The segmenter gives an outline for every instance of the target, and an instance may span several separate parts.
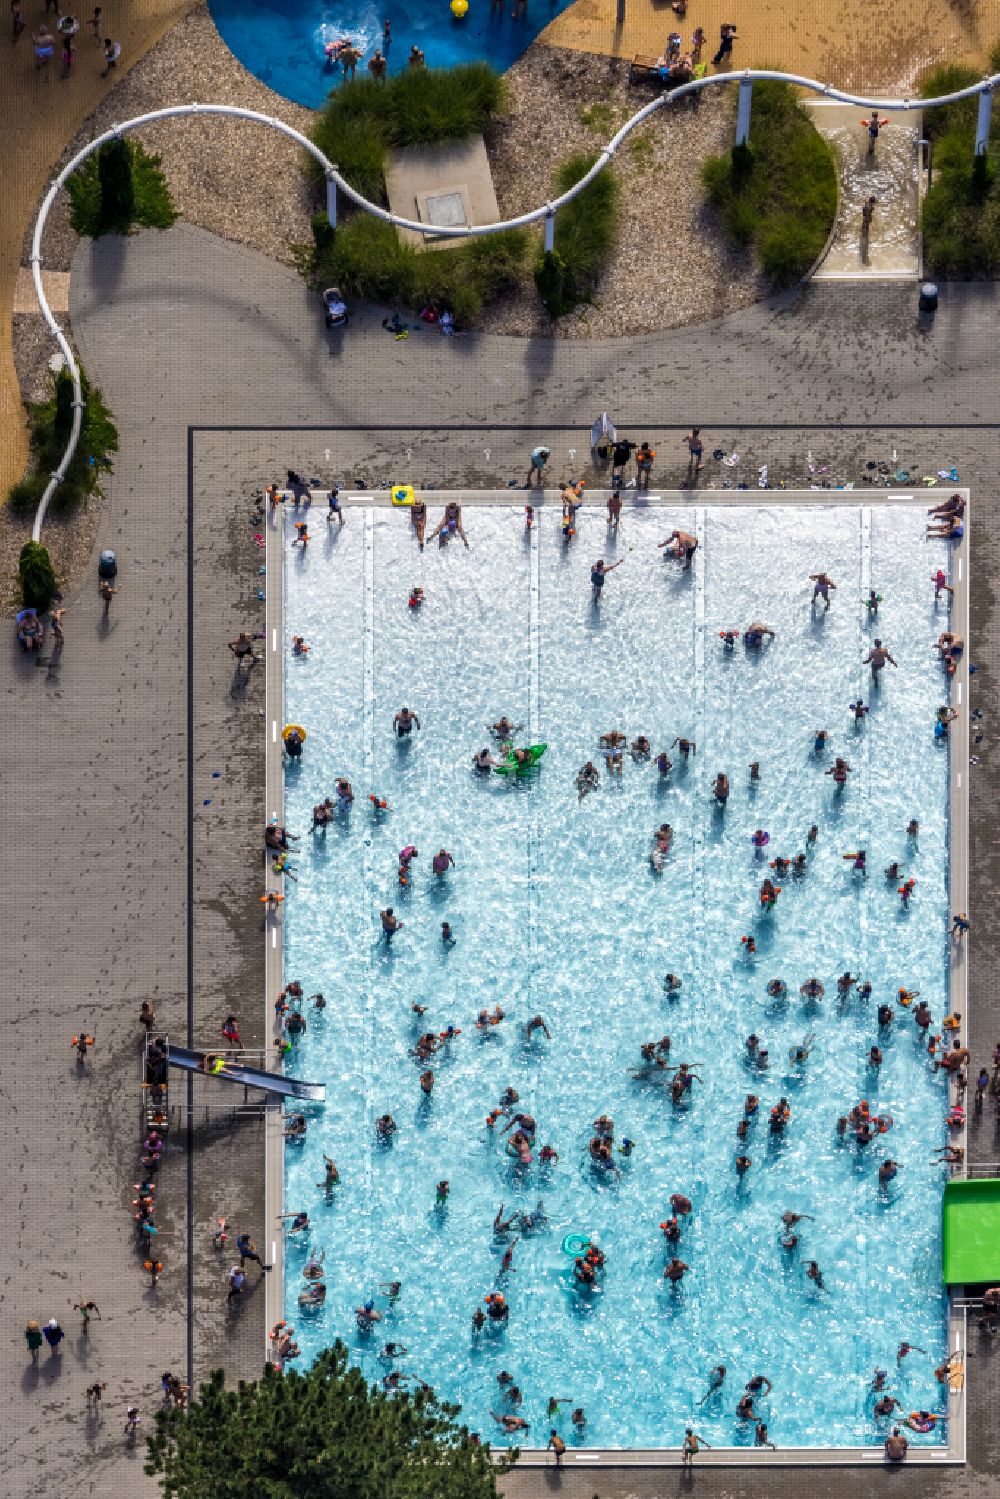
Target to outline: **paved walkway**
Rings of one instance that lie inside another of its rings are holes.
[[[70,604],[63,664],[39,669],[5,652],[3,747],[20,791],[8,815],[13,848],[31,848],[30,877],[6,882],[0,894],[10,992],[29,1003],[7,1026],[21,1063],[0,1073],[7,1137],[0,1186],[9,1208],[0,1225],[7,1335],[0,1365],[9,1412],[0,1454],[11,1496],[146,1495],[152,1487],[123,1456],[118,1425],[124,1401],[137,1393],[148,1417],[162,1368],[184,1368],[184,1294],[180,1258],[186,1224],[184,1152],[174,1146],[163,1177],[169,1272],[155,1298],[142,1286],[126,1225],[135,1154],[138,1000],[150,994],[168,1030],[184,1029],[187,687],[185,484],[188,423],[315,426],[314,433],[207,433],[196,439],[194,754],[195,768],[195,1011],[198,1034],[210,1036],[232,1004],[253,1041],[263,1035],[255,830],[260,807],[258,689],[234,699],[220,645],[256,612],[256,560],[245,496],[283,466],[466,486],[521,476],[538,428],[552,432],[557,463],[578,469],[590,420],[605,406],[640,439],[649,428],[666,459],[655,478],[677,483],[684,471],[681,430],[699,420],[711,446],[737,447],[752,480],[758,461],[800,478],[807,458],[853,471],[893,450],[926,470],[955,460],[974,493],[974,577],[996,576],[996,433],[921,429],[930,411],[941,426],[994,420],[997,388],[996,286],[956,289],[927,328],[918,327],[913,287],[824,285],[703,328],[622,344],[579,345],[417,335],[399,344],[379,329],[379,313],[359,308],[346,334],[327,335],[315,301],[296,278],[257,255],[182,226],[165,234],[81,247],[74,269],[70,308],[82,355],[117,416],[123,440],[97,542],[118,550],[122,591],[103,627],[91,574]],[[255,1125],[200,1138],[194,1164],[197,1372],[224,1358],[245,1375],[259,1366],[261,1319],[252,1302],[235,1328],[220,1306],[225,1265],[212,1262],[211,1218],[222,1211],[263,1240]],[[999,882],[989,817],[1000,787],[991,759],[998,643],[992,594],[979,582],[974,600],[975,698],[989,710],[973,785],[974,952],[991,952],[1000,936],[1000,917],[985,896]],[[948,1483],[956,1499],[986,1496],[1000,1410],[986,1350],[973,1343],[971,1466]],[[31,1374],[20,1336],[27,1315],[65,1317],[82,1290],[105,1311],[88,1347],[71,1340],[62,1360]],[[714,1496],[801,1495],[800,1477],[701,1473],[696,1484]],[[999,1003],[983,962],[973,971],[973,1047],[978,1058],[1000,1034]],[[587,1475],[522,1475],[505,1483],[512,1499],[558,1490],[589,1499],[598,1485]],[[637,1473],[600,1480],[601,1497],[676,1494],[681,1478]],[[113,1407],[103,1431],[85,1425],[82,1390],[92,1377],[108,1378]],[[85,1022],[99,1039],[87,1077],[76,1078],[68,1038]],[[979,1159],[996,1154],[991,1129],[972,1141]],[[819,1499],[835,1498],[823,1475],[809,1475]],[[878,436],[858,430],[874,420],[897,425]]]
[[[117,79],[102,80],[103,49],[84,22],[93,11],[80,11],[81,28],[74,67],[68,79],[60,77],[58,56],[39,72],[35,69],[31,36],[45,13],[41,0],[24,0],[25,32],[11,45],[9,12],[5,6],[0,54],[0,201],[5,207],[0,219],[0,495],[21,476],[27,456],[23,417],[11,346],[11,313],[24,236],[51,168],[74,133]],[[190,8],[190,0],[131,0],[127,7],[104,6],[109,34],[123,46],[118,78]]]

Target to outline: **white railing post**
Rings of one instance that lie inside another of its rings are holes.
[[[753,84],[752,79],[748,75],[741,78],[739,83],[736,130],[736,146],[745,146],[748,142],[750,126],[752,92]]]
[[[327,216],[331,228],[336,228],[337,222],[337,187],[335,178],[332,171],[328,171],[326,179],[327,187]]]
[[[978,156],[984,155],[988,149],[991,123],[992,97],[992,86],[986,86],[980,91],[979,98],[975,153]]]
[[[554,250],[554,239],[555,213],[550,208],[545,217],[544,246],[546,252],[550,252]]]

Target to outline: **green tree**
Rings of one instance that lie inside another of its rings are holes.
[[[161,156],[147,152],[137,140],[118,140],[106,144],[71,175],[66,184],[71,206],[71,225],[78,235],[95,238],[107,233],[128,234],[136,226],[167,229],[176,221],[177,216],[161,166]]]
[[[8,492],[8,502],[18,514],[29,513],[35,509],[51,475],[61,461],[71,430],[73,415],[73,386],[69,371],[64,368],[54,377],[52,393],[46,401],[29,407],[30,440],[33,462],[32,471]],[[113,471],[112,454],[118,450],[118,432],[99,391],[91,385],[81,369],[81,386],[84,406],[78,443],[63,480],[53,494],[51,506],[54,513],[70,511],[90,494],[102,494],[100,483],[102,474]]]
[[[496,1473],[506,1471],[518,1454],[514,1451],[495,1466],[488,1445],[475,1442],[467,1429],[454,1423],[460,1407],[439,1402],[430,1390],[388,1395],[369,1385],[359,1370],[348,1366],[348,1349],[338,1340],[303,1373],[280,1374],[269,1365],[258,1382],[240,1382],[237,1390],[226,1390],[222,1371],[215,1371],[186,1414],[176,1410],[160,1411],[147,1449],[146,1472],[160,1477],[164,1499],[338,1499],[496,1499]]]
[[[130,230],[135,218],[135,191],[132,168],[132,158],[127,141],[120,138],[103,144],[98,153],[98,178],[100,186],[100,232],[124,234]]]
[[[23,606],[43,611],[49,608],[57,592],[57,579],[47,549],[39,543],[30,540],[22,547],[19,558],[19,580]]]

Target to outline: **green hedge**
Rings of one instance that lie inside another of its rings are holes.
[[[45,401],[28,407],[32,471],[8,492],[8,504],[16,513],[30,513],[36,508],[50,476],[60,462],[70,435],[73,415],[73,385],[68,371],[63,369],[52,380],[52,395]],[[100,478],[103,473],[112,471],[111,455],[118,450],[118,433],[99,391],[91,385],[81,370],[81,385],[85,405],[79,439],[65,478],[55,490],[50,504],[54,513],[63,513],[72,509],[89,495],[101,493]]]
[[[22,607],[33,608],[41,612],[49,608],[57,594],[57,579],[47,549],[40,543],[29,541],[21,548],[18,570]]]
[[[134,226],[168,229],[178,218],[161,168],[161,157],[150,153],[136,140],[118,140],[107,143],[68,178],[66,186],[71,205],[71,225],[79,236],[96,238],[107,233],[129,234]]]
[[[503,113],[508,99],[505,82],[487,63],[464,64],[452,69],[410,69],[380,83],[369,77],[348,80],[332,91],[310,136],[354,188],[373,201],[385,202],[384,167],[387,150],[461,139],[480,133],[490,120]],[[324,174],[311,156],[306,157],[306,170],[312,182],[321,182]]]
[[[620,189],[613,167],[609,165],[575,198],[557,212],[554,239],[555,259],[543,255],[535,273],[536,286],[550,316],[559,317],[581,303],[589,301],[614,246],[616,236]],[[555,174],[554,187],[557,196],[564,194],[590,170],[598,158],[593,154],[575,154],[562,163]]]
[[[312,271],[317,278],[340,287],[345,295],[419,311],[426,304],[449,308],[460,326],[475,320],[484,305],[519,282],[523,274],[528,242],[526,230],[513,230],[478,238],[450,249],[422,249],[400,239],[392,226],[367,214],[357,214],[331,232],[323,214],[314,221],[315,250]]]
[[[974,155],[979,98],[974,97],[924,113],[924,131],[933,142],[932,183],[924,198],[921,211],[924,265],[928,272],[943,277],[962,278],[991,277],[1000,274],[1000,120],[994,107],[988,151],[978,158]],[[982,75],[974,69],[955,65],[944,65],[929,69],[920,79],[919,96],[927,100],[980,82]],[[991,52],[990,72],[1000,71],[1000,43]]]
[[[831,148],[817,131],[791,86],[773,80],[754,83],[749,148],[736,146],[728,156],[711,157],[702,164],[702,183],[730,238],[740,246],[754,243],[764,269],[776,286],[784,286],[804,276],[824,247],[834,222],[837,203],[837,165]]]

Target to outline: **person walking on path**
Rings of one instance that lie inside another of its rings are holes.
[[[868,133],[867,158],[874,158],[876,145],[880,130],[890,122],[888,117],[880,120],[878,110],[876,109],[871,111],[870,117],[864,119],[860,122]]]
[[[94,13],[88,24],[91,28],[95,44],[100,45],[102,25],[102,12],[101,7],[95,7]]]
[[[98,1415],[101,1412],[103,1391],[107,1388],[106,1382],[97,1381],[92,1385],[87,1387],[86,1394],[88,1410],[93,1409]]]
[[[532,450],[530,456],[530,466],[525,487],[530,489],[534,481],[534,477],[537,473],[537,486],[542,487],[544,469],[550,457],[550,449],[541,444]]]
[[[11,0],[10,11],[11,9],[12,41],[16,41],[21,33],[25,28],[25,23],[23,19],[21,0]]]
[[[81,1312],[82,1322],[82,1331],[85,1336],[89,1335],[89,1322],[92,1314],[96,1316],[98,1320],[102,1320],[100,1311],[96,1303],[92,1299],[73,1304],[73,1309]]]
[[[56,1318],[51,1318],[43,1329],[43,1335],[50,1348],[50,1354],[56,1352],[65,1335]]]
[[[104,605],[103,616],[106,619],[109,615],[111,601],[120,589],[118,585],[113,585],[108,579],[101,579],[99,585],[99,593]]]
[[[246,1282],[246,1275],[240,1265],[234,1265],[229,1272],[228,1281],[227,1307],[231,1307],[232,1303],[243,1294]]]
[[[701,468],[703,456],[703,447],[699,427],[693,427],[686,435],[684,439],[689,451],[688,471],[690,477],[696,477]]]
[[[58,25],[58,32],[62,42],[62,71],[61,75],[64,79],[69,76],[75,56],[75,37],[79,29],[79,23],[74,16],[67,14],[60,18]]]
[[[104,78],[108,77],[111,71],[115,70],[122,51],[121,45],[109,38],[104,39],[104,57],[106,66],[100,76]]]
[[[127,1441],[135,1442],[137,1430],[141,1420],[138,1407],[129,1405],[127,1408],[124,1432]]]
[[[32,1319],[27,1322],[25,1330],[25,1340],[33,1363],[37,1363],[38,1352],[43,1342],[42,1332],[38,1320]]]
[[[33,38],[36,71],[46,66],[53,57],[55,52],[55,40],[46,23],[43,22]]]
[[[720,30],[720,44],[717,52],[712,60],[713,66],[718,66],[722,63],[723,59],[731,56],[734,42],[737,38],[737,26],[733,23],[722,23]]]

